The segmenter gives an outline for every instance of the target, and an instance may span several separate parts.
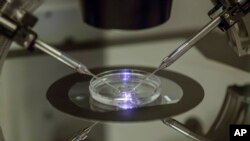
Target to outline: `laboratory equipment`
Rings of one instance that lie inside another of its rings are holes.
[[[99,122],[94,122],[94,123],[87,127],[79,131],[75,136],[71,137],[68,141],[82,141],[87,139],[89,133],[98,123]]]
[[[58,80],[54,83],[50,87],[47,92],[47,98],[52,105],[57,109],[65,113],[78,117],[86,119],[101,121],[117,121],[121,122],[144,121],[161,119],[175,115],[177,115],[187,111],[193,108],[199,104],[204,97],[204,91],[201,85],[197,82],[191,78],[181,74],[175,72],[162,70],[158,72],[158,77],[160,78],[162,86],[168,86],[166,87],[161,87],[161,95],[158,99],[151,103],[147,104],[143,107],[130,109],[125,109],[117,108],[117,106],[110,106],[93,100],[90,95],[89,88],[89,82],[92,78],[90,76],[84,75],[84,77],[80,77],[81,75],[76,73],[66,76]],[[147,67],[129,66],[121,66],[119,67],[104,67],[92,69],[91,70],[93,73],[98,74],[110,70],[122,70],[125,68],[135,70],[142,70],[148,72],[154,71],[154,68]]]
[[[32,29],[29,28],[33,27],[37,20],[34,16],[29,13],[25,13],[25,11],[21,11],[24,9],[20,9],[20,11],[16,9],[9,9],[5,10],[5,8],[6,4],[8,9],[8,4],[9,4],[9,7],[14,6],[21,6],[17,4],[30,5],[32,4],[27,4],[26,2],[22,3],[17,2],[19,1],[12,2],[14,3],[8,3],[8,1],[4,1],[3,3],[5,4],[3,10],[4,10],[3,15],[5,11],[9,13],[9,10],[16,10],[18,11],[14,11],[15,16],[24,16],[22,17],[15,17],[18,18],[22,18],[24,19],[19,19],[21,23],[16,23],[10,20],[6,19],[2,16],[0,18],[0,23],[5,24],[5,28],[7,29],[1,28],[3,33],[4,32],[5,32],[7,37],[9,38],[13,38],[21,45],[32,50],[34,50],[31,48],[35,48],[40,50],[44,52],[58,60],[78,72],[78,73],[92,75],[90,76],[97,77],[92,73],[90,72],[86,66],[82,63],[74,59],[68,55],[54,48],[42,41],[38,39],[36,33],[30,30]],[[106,82],[102,82],[105,84],[114,89],[117,89]],[[42,1],[37,0],[39,1],[34,1],[33,5],[38,4]],[[18,15],[20,14],[25,14],[23,15]],[[22,13],[18,13],[20,12],[24,12]],[[5,52],[5,50],[2,51]]]
[[[38,19],[29,12],[33,10],[42,2],[40,0],[32,1],[9,1],[1,0],[2,13],[0,19],[1,32],[4,37],[15,41],[22,46],[26,48],[32,50],[34,47],[48,54],[57,59],[63,63],[76,70],[77,72],[92,75],[88,70],[85,65],[75,60],[61,52],[48,45],[44,42],[40,41],[36,33],[32,31],[32,27],[36,24],[37,20]],[[249,10],[249,1],[245,0],[239,1],[230,1],[230,3],[223,1],[218,0],[215,7],[209,13],[212,19],[203,29],[194,36],[188,40],[167,57],[165,57],[158,68],[163,69],[169,66],[173,63],[180,57],[184,54],[196,43],[205,36],[211,31],[218,26],[225,31],[229,29],[233,26],[238,22],[241,22],[241,18],[248,14]],[[168,3],[159,3],[159,1],[149,2],[148,7],[157,5],[166,4],[166,7],[164,11],[168,10],[167,15],[171,14],[170,13],[171,5],[171,0],[164,0]],[[86,7],[83,9],[90,9],[86,6],[92,7],[94,4],[94,9],[99,8],[101,3],[98,0],[92,3],[88,1],[83,1],[82,6]],[[110,18],[109,28],[119,28],[114,25],[117,20]],[[169,16],[165,16],[164,20],[160,20],[157,24],[150,25],[150,27],[157,25],[163,21],[168,20]],[[91,10],[84,11],[86,15],[93,14]],[[143,1],[137,1],[140,8],[145,2]],[[106,14],[102,19],[110,16],[110,14]],[[134,0],[124,2],[128,4]],[[246,54],[248,54],[248,48],[245,49]],[[93,22],[88,22],[87,23],[95,25]],[[109,3],[113,3],[111,2],[113,1],[107,2],[107,8]],[[85,16],[87,22],[89,16]],[[241,42],[237,40],[237,46]],[[134,29],[133,25],[131,25],[131,29]],[[233,31],[234,37],[237,35]],[[140,25],[144,25],[144,22],[139,24]],[[107,9],[105,7],[104,14]],[[4,48],[1,52],[5,52]],[[237,38],[234,38],[235,43]],[[130,21],[135,19],[131,19],[127,21]],[[119,12],[113,15],[119,14]],[[164,13],[163,11],[158,13]],[[125,18],[121,16],[119,17]],[[7,46],[6,50],[8,50]],[[27,9],[30,8],[31,10]],[[158,9],[161,10],[161,8]]]
[[[112,106],[98,102],[92,99],[88,90],[89,84],[91,77],[86,75],[85,77],[79,77],[80,75],[76,73],[64,77],[58,80],[49,88],[47,93],[47,97],[49,101],[54,107],[63,112],[74,116],[82,118],[91,120],[95,120],[103,122],[107,121],[126,122],[145,121],[161,119],[165,119],[166,117],[171,117],[185,112],[197,106],[201,102],[204,97],[204,91],[200,84],[194,80],[184,75],[177,73],[169,71],[162,70],[158,72],[158,74],[162,85],[168,87],[162,87],[161,96],[156,100],[139,108],[133,107],[133,109],[129,108],[121,108],[116,106]],[[142,70],[148,72],[152,72],[154,68],[145,67],[125,66],[121,66],[119,67],[114,67],[98,68],[90,70],[94,73],[97,74],[110,70],[124,70],[124,68],[129,68],[133,70]],[[187,133],[192,134],[188,137],[192,137],[193,134],[191,130],[183,130],[182,133]],[[187,129],[181,126],[181,124],[176,128]],[[169,121],[175,121],[173,118],[169,118]],[[171,122],[168,123],[175,127],[175,125]],[[195,138],[198,138],[202,136],[199,136]],[[85,132],[82,134],[85,135]],[[64,86],[63,88],[60,86]]]
[[[100,28],[109,29],[143,29],[152,27],[163,24],[165,22],[170,18],[172,4],[172,0],[153,0],[155,1],[149,0],[118,0],[120,1],[114,0],[80,0],[82,8],[83,18],[84,22],[92,26]]]
[[[54,48],[43,42],[39,40],[36,40],[36,44],[35,42],[34,47],[52,56],[66,65],[67,65],[73,69],[77,72],[81,74],[86,74],[91,76],[97,79],[98,79],[98,77],[88,70],[88,69],[85,65],[69,56],[66,54]],[[118,89],[107,82],[103,80],[101,80],[101,83],[118,92],[120,91]]]
[[[30,13],[38,7],[41,2],[40,0],[12,0],[14,1],[1,0],[0,3],[1,12],[0,21],[0,29],[2,45],[0,52],[1,57],[0,63],[1,67],[8,52],[11,41],[14,41],[20,45],[30,50],[36,49],[36,48],[48,54],[82,74],[94,75],[88,70],[86,66],[58,50],[57,50],[38,39],[38,35],[32,29],[38,19]],[[118,8],[118,12],[110,12],[118,16],[109,15],[111,14],[106,11],[115,7],[109,8],[112,1],[110,0],[105,1],[107,5],[101,5],[99,1],[92,1],[94,2],[81,0],[83,8],[85,14],[84,19],[88,24],[98,27],[111,29],[115,28],[120,29],[141,29],[155,26],[161,24],[169,19],[172,0],[165,0],[164,3],[158,3],[161,1],[135,1],[139,3],[132,3],[133,1],[128,0],[118,4],[125,4],[121,7],[130,7],[134,5],[138,5],[133,10],[127,9],[122,10]],[[168,56],[163,59],[157,70],[161,70],[169,66],[177,60],[183,55],[195,44],[215,28],[220,27],[223,31],[227,31],[231,41],[231,44],[240,56],[249,54],[249,44],[245,43],[249,40],[249,35],[245,34],[243,35],[248,40],[241,40],[240,31],[245,31],[245,28],[238,28],[235,26],[244,27],[244,22],[242,22],[242,18],[249,13],[249,0],[214,0],[215,7],[209,13],[212,20],[202,29],[195,35],[183,44]],[[153,109],[159,113],[148,117],[144,115],[145,110],[135,109],[134,110],[137,114],[136,110],[142,114],[137,117],[126,117],[126,115],[117,115],[117,111],[111,111],[115,113],[113,118],[107,115],[106,118],[99,120],[111,120],[120,121],[129,120],[134,121],[164,118],[181,113],[196,106],[200,102],[202,95],[198,95],[198,100],[193,103],[188,103],[191,105],[184,105],[188,99],[185,95],[185,88],[183,88],[183,97],[176,103],[167,108],[172,110],[165,114],[167,106],[162,105],[145,107],[145,109]],[[57,92],[53,87],[48,92],[53,92],[54,96],[48,95],[48,99],[56,108],[60,109],[68,106],[76,111],[81,109],[83,112],[76,113],[71,111],[64,111],[64,112],[81,117],[83,113],[88,116],[83,118],[96,119],[98,114],[82,110],[82,105],[78,106],[71,106],[76,105],[72,101],[66,100],[67,105],[62,105],[62,103],[58,102],[59,96],[55,94]],[[131,18],[119,15],[120,13],[129,11],[133,13],[138,10],[139,7],[144,7],[144,6],[148,8],[140,10],[143,11],[138,13],[138,17],[144,18],[146,19]],[[104,13],[101,17],[93,20],[93,15],[97,14],[98,9]],[[117,17],[126,19],[124,21],[120,20],[122,24],[116,25]],[[154,19],[155,15],[150,18],[151,11],[154,11],[156,15],[159,15],[159,18]],[[72,77],[76,80],[82,80],[75,77],[81,77],[78,75]],[[135,21],[138,20],[135,25],[131,25],[131,21]],[[94,6],[93,12],[88,8]],[[176,82],[178,78],[170,78]],[[101,19],[107,19],[107,21],[101,21]],[[72,84],[70,80],[67,84]],[[102,8],[105,10],[100,10]],[[155,11],[156,9],[160,11]],[[149,11],[148,13],[144,11]],[[151,69],[150,71],[155,71]],[[175,109],[180,109],[179,111]]]
[[[113,106],[117,106],[118,108],[127,109],[138,107],[141,107],[156,100],[160,95],[160,79],[156,76],[151,76],[139,89],[133,90],[134,86],[141,82],[145,76],[149,74],[149,73],[138,70],[126,69],[122,69],[118,70],[110,70],[97,75],[98,78],[93,78],[91,79],[89,88],[91,96],[93,99],[101,103]],[[115,91],[103,83],[103,81],[104,81],[119,89],[119,91]]]
[[[212,14],[216,13],[216,10],[221,10],[223,11],[218,13],[218,11],[217,11],[217,15],[214,17],[212,17],[212,20],[206,25],[196,34],[181,45],[175,50],[167,56],[163,58],[162,62],[160,64],[157,69],[152,72],[152,74],[154,74],[158,71],[165,68],[170,66],[190,49],[199,41],[209,33],[217,27],[223,23],[220,23],[224,20],[225,20],[229,23],[227,23],[221,27],[222,30],[226,30],[232,26],[238,21],[241,19],[238,17],[230,17],[230,13],[234,15],[237,15],[237,12],[241,13],[241,15],[246,15],[249,11],[249,2],[242,3],[244,3],[242,8],[238,9],[239,7],[239,5],[235,5],[235,7],[230,7],[227,11],[223,9],[221,9],[217,7],[211,11],[211,15]],[[139,83],[135,88],[139,87],[142,83]],[[147,76],[144,78],[147,79],[147,77],[151,77],[149,76],[151,75]],[[249,49],[246,49],[246,51],[247,53]]]

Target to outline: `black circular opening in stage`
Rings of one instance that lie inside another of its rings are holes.
[[[131,109],[117,109],[97,102],[90,97],[89,88],[89,83],[91,76],[79,74],[77,73],[71,74],[60,79],[51,85],[47,92],[47,98],[52,105],[57,109],[65,113],[81,118],[90,120],[111,121],[137,121],[156,120],[165,118],[177,115],[188,111],[192,109],[198,105],[202,100],[204,96],[204,91],[200,84],[194,80],[184,75],[171,71],[161,70],[156,75],[161,79],[162,83],[161,97],[152,103],[145,106]],[[98,74],[102,72],[110,70],[123,69],[133,69],[146,71],[151,72],[155,70],[155,68],[147,67],[123,66],[119,66],[115,67],[95,68],[90,70],[95,74]]]

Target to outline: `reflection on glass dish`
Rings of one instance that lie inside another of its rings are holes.
[[[122,109],[130,109],[136,107],[140,107],[150,103],[156,100],[160,95],[160,79],[156,76],[154,75],[147,79],[141,86],[134,90],[133,88],[145,78],[149,73],[147,72],[137,70],[125,69],[121,69],[119,70],[115,70],[104,72],[100,74],[97,75],[98,79],[94,78],[90,81],[90,85],[89,88],[91,96],[94,100],[100,103],[112,106],[115,106]],[[102,82],[105,81],[117,88],[119,89],[119,92]]]
[[[97,112],[101,112],[114,111],[118,111],[122,110],[129,109],[129,108],[122,106],[124,107],[113,106],[111,105],[103,104],[95,100],[91,97],[89,98],[89,102],[90,106],[89,104],[91,110]],[[158,98],[150,103],[142,105],[144,106],[142,107],[148,107],[152,106],[161,105],[162,103],[162,97],[158,97]]]

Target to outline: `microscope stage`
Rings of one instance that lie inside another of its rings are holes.
[[[52,105],[57,109],[65,113],[78,117],[85,119],[91,120],[110,121],[116,121],[120,122],[156,120],[174,116],[188,111],[197,106],[202,100],[204,96],[204,91],[200,84],[194,80],[188,77],[181,74],[170,71],[163,70],[155,74],[161,79],[161,88],[160,95],[157,99],[152,102],[141,107],[130,108],[128,109],[124,109],[114,106],[101,103],[92,98],[89,89],[90,81],[92,76],[83,75],[75,73],[64,77],[58,80],[48,89],[47,94],[47,98]],[[142,70],[147,72],[151,72],[155,70],[155,68],[146,67],[124,66],[120,66],[118,67],[114,67],[96,68],[91,70],[93,73],[98,74],[109,70],[126,69]]]

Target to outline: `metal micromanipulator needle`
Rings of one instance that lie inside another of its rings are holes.
[[[91,72],[90,71],[85,65],[78,61],[66,54],[58,50],[53,47],[52,47],[44,42],[40,41],[41,40],[36,40],[34,46],[36,48],[46,53],[55,58],[61,62],[65,64],[70,67],[76,71],[81,74],[84,74],[89,75],[97,79],[99,78]],[[103,80],[101,80],[101,81],[115,90],[119,92],[120,90],[117,88],[113,86],[107,82]]]
[[[165,69],[165,68],[170,66],[171,65],[178,59],[183,55],[190,49],[199,41],[214,29],[219,25],[222,20],[221,20],[220,16],[218,16],[211,21],[205,26],[195,35],[181,45],[171,53],[171,54],[164,58],[158,68],[156,69],[150,74],[144,78],[141,82],[136,85],[133,89],[134,90],[139,87],[139,86],[145,82],[145,80],[152,76],[154,74],[161,70]]]
[[[160,70],[165,68],[171,65],[172,64],[183,55],[190,49],[199,41],[214,29],[219,25],[222,20],[221,19],[219,15],[218,17],[209,22],[206,26],[205,26],[195,35],[185,42],[179,47],[175,50],[168,56],[164,58],[159,66]]]
[[[81,130],[74,136],[69,140],[67,141],[83,141],[87,139],[88,137],[89,132],[99,123],[97,122],[95,122],[89,126],[88,127]]]

